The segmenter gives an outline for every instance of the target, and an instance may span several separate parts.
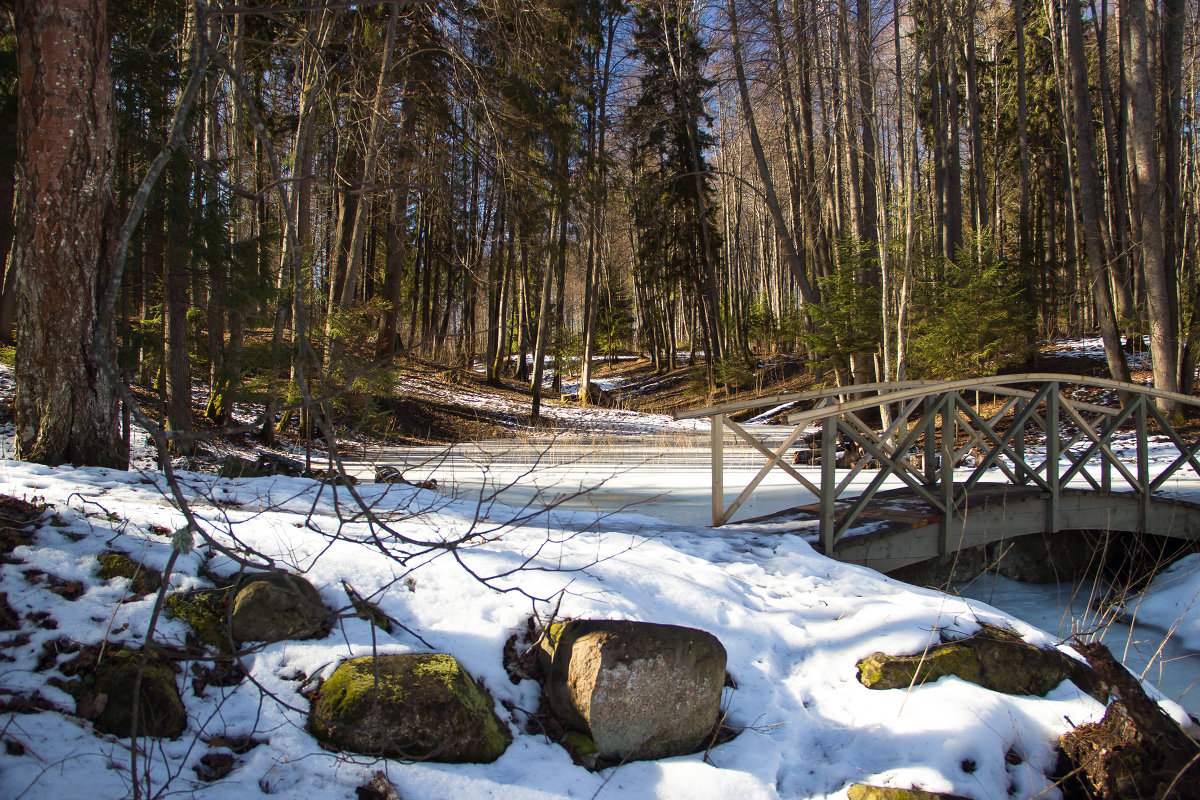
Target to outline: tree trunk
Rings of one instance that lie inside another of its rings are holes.
[[[1177,290],[1184,236],[1184,221],[1181,202],[1182,150],[1183,139],[1182,92],[1183,39],[1186,26],[1187,9],[1184,0],[1164,0],[1159,27],[1161,39],[1159,50],[1162,69],[1162,80],[1160,126],[1163,147],[1162,214],[1164,257],[1167,284],[1171,289],[1168,295],[1171,315],[1178,325],[1180,319],[1179,299]],[[1181,331],[1185,337],[1179,344],[1186,344],[1186,331]],[[1181,370],[1179,385],[1183,385],[1184,377]],[[1194,366],[1188,377],[1194,379]],[[1179,357],[1181,364],[1183,352],[1181,348]]]
[[[1083,47],[1079,9],[1076,0],[1068,0],[1067,8],[1063,9],[1066,25],[1067,56],[1070,63],[1075,124],[1076,163],[1079,183],[1079,197],[1092,294],[1110,373],[1114,379],[1128,382],[1130,377],[1121,343],[1110,287],[1107,254],[1112,250],[1104,240],[1101,219],[1101,187],[1095,155],[1095,135]]]
[[[550,325],[549,320],[549,311],[554,275],[552,254],[549,248],[546,254],[537,317],[531,380],[532,404],[531,419],[536,424],[540,414],[545,354]],[[550,229],[552,233],[556,229],[559,211],[557,207],[552,215]]]
[[[3,280],[0,289],[0,340],[8,344],[14,344],[14,333],[16,272],[13,267],[14,261],[9,258],[12,249],[14,232],[14,204],[16,176],[16,163],[17,119],[16,96],[12,93],[0,105],[0,267],[3,271]]]
[[[339,301],[342,307],[349,307],[353,305],[363,258],[363,250],[366,228],[370,221],[370,185],[374,180],[375,169],[384,122],[384,108],[389,82],[400,3],[392,2],[390,6],[389,20],[382,51],[380,71],[372,106],[368,136],[361,178],[359,208],[354,220],[349,246],[346,273]]]
[[[17,35],[18,100],[17,139],[19,174],[15,260],[17,275],[16,425],[18,458],[50,464],[70,463],[126,468],[128,459],[122,440],[115,372],[115,347],[112,328],[97,329],[98,298],[103,295],[109,268],[106,234],[112,224],[113,126],[105,0],[63,0],[52,5],[38,0],[17,0],[14,11]],[[105,360],[103,365],[88,358],[89,349]]]
[[[862,244],[874,253],[867,252],[868,258],[873,254],[876,260],[873,267],[863,270],[864,282],[879,285],[880,256],[878,224],[878,152],[874,100],[875,87],[872,61],[873,41],[871,0],[857,0],[857,49],[859,94],[862,106],[861,117],[861,189],[860,193],[862,213],[857,234]]]
[[[1129,13],[1131,69],[1131,91],[1128,98],[1133,149],[1134,175],[1141,220],[1139,243],[1143,258],[1150,328],[1152,366],[1155,388],[1173,393],[1178,390],[1176,289],[1164,257],[1162,217],[1159,196],[1160,187],[1154,104],[1155,93],[1151,67],[1151,26],[1146,0],[1133,0],[1122,7],[1122,14]],[[1173,414],[1179,410],[1178,402],[1159,399],[1159,406],[1164,413]]]

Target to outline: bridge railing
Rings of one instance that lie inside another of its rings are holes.
[[[985,480],[1039,488],[1047,498],[1047,529],[1057,530],[1060,493],[1069,482],[1081,480],[1100,492],[1124,491],[1139,494],[1143,504],[1171,478],[1188,465],[1200,475],[1200,439],[1190,442],[1156,406],[1160,398],[1200,408],[1200,398],[1105,379],[1038,373],[942,382],[917,381],[868,384],[770,396],[677,413],[679,419],[708,417],[711,421],[712,525],[726,524],[773,469],[782,469],[819,499],[821,541],[828,553],[890,479],[897,478],[941,515],[943,552],[950,552],[950,521],[963,512],[968,491]],[[725,504],[723,449],[726,429],[759,452],[766,462],[730,504]],[[791,403],[811,406],[787,415],[791,431],[779,446],[769,447],[729,415]],[[820,468],[816,481],[787,461],[788,453],[812,424],[819,424]],[[1176,447],[1180,455],[1164,470],[1151,472],[1149,454],[1151,424]],[[1120,400],[1116,407],[1087,402],[1064,393],[1064,386],[1105,390]],[[867,469],[875,469],[867,489],[851,494],[851,484]],[[1135,435],[1132,457],[1115,438],[1131,426]],[[881,409],[882,431],[862,419],[868,409]],[[838,450],[860,456],[838,467]],[[956,481],[955,470],[968,467],[972,472]],[[980,401],[990,400],[986,415]],[[1032,437],[1039,446],[1027,446]]]

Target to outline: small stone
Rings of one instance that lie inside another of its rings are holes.
[[[151,659],[144,666],[139,694],[137,735],[159,738],[177,738],[186,728],[187,717],[171,670],[167,665]],[[94,721],[97,729],[117,736],[128,737],[131,729],[133,692],[137,674],[142,657],[140,652],[128,649],[122,649],[108,655],[96,669],[94,676],[94,694],[108,696],[105,705]]]
[[[232,633],[237,642],[320,638],[326,635],[331,614],[314,587],[302,577],[282,572],[247,575],[241,582],[234,600],[231,618]]]
[[[193,769],[199,779],[206,782],[218,781],[226,776],[233,770],[235,763],[234,756],[230,753],[218,751],[210,751],[200,758],[200,763]]]
[[[245,574],[236,584],[220,588],[173,594],[166,599],[170,615],[187,623],[202,642],[224,651],[231,650],[230,627],[234,644],[255,641],[273,642],[288,639],[307,639],[324,637],[330,629],[333,614],[323,603],[317,590],[304,578],[281,571]]]
[[[223,478],[248,478],[265,477],[270,474],[264,466],[254,461],[234,455],[227,455],[223,461],[218,474]]]

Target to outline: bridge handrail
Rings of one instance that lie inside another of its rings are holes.
[[[1170,400],[1191,406],[1200,407],[1200,397],[1164,391],[1142,385],[1102,378],[1050,373],[1025,373],[1012,375],[962,379],[951,381],[913,381],[860,384],[801,392],[793,392],[701,408],[674,412],[676,420],[694,419],[732,413],[802,400],[818,399],[830,396],[876,392],[874,396],[828,405],[789,415],[789,424],[796,425],[877,406],[882,402],[893,403],[926,395],[965,390],[994,391],[998,394],[1015,394],[1009,387],[1017,384],[1040,383],[1055,383],[1100,388]],[[1092,406],[1088,410],[1100,413],[1116,413],[1117,409],[1101,406]]]

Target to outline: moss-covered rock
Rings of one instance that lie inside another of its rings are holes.
[[[308,727],[324,747],[368,755],[456,763],[487,763],[498,759],[511,741],[511,734],[494,713],[492,698],[462,668],[454,657],[443,654],[407,654],[363,657],[343,662],[322,686],[313,701]]]
[[[134,687],[142,653],[125,648],[107,655],[96,669],[93,679],[93,689],[97,697],[103,694],[106,698],[103,709],[95,719],[95,725],[98,730],[118,736],[129,737],[132,721]],[[175,676],[170,667],[152,658],[147,662],[143,671],[139,694],[137,735],[161,738],[177,738],[186,728],[187,717],[175,680]]]
[[[923,790],[873,786],[864,784],[854,784],[847,791],[849,800],[970,800],[962,796],[927,792]]]
[[[206,589],[169,595],[166,599],[167,616],[181,620],[190,627],[200,642],[223,651],[230,651],[231,642],[226,623],[231,587],[216,589]]]
[[[985,624],[980,631],[969,637],[937,645],[922,653],[896,656],[878,652],[858,662],[860,683],[872,689],[906,688],[952,675],[991,690],[1009,694],[1043,696],[1068,678],[1081,689],[1095,695],[1103,694],[1090,668],[1056,649],[1042,649],[1026,643],[1013,631]]]
[[[126,578],[129,582],[129,591],[136,596],[143,596],[157,591],[162,583],[162,576],[158,570],[144,565],[121,552],[109,551],[98,556],[99,565],[98,576],[103,580],[110,580],[114,578]]]
[[[238,642],[320,638],[327,634],[332,613],[324,604],[315,588],[303,577],[283,572],[271,572],[247,575],[238,583],[231,614],[231,626],[234,639]]]
[[[231,586],[176,594],[167,597],[167,610],[170,615],[183,621],[191,627],[201,642],[225,651],[229,650],[231,641],[236,644],[252,641],[274,641],[317,638],[327,635],[333,616],[314,587],[302,577],[287,572],[248,573]]]
[[[725,682],[726,651],[713,635],[696,629],[643,622],[599,620],[574,620],[549,626],[540,645],[545,696],[553,713],[569,728],[584,734],[593,742],[600,763],[660,758],[696,752],[710,743],[718,719],[722,688]]]

